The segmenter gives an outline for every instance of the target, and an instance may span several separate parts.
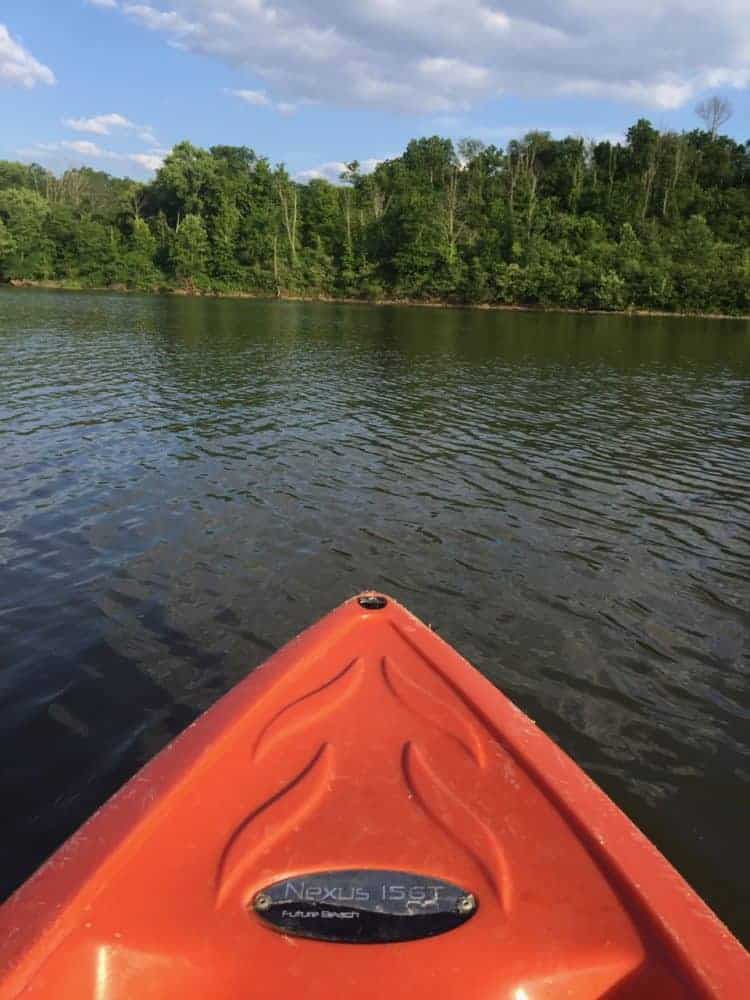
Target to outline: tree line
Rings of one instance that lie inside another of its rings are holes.
[[[318,178],[303,184],[247,147],[217,146],[205,151],[185,141],[174,148],[151,183],[139,183],[82,167],[57,176],[37,164],[0,163],[0,280],[59,282],[74,287],[120,287],[145,291],[181,288],[191,291],[553,306],[612,310],[629,308],[750,314],[750,147],[718,133],[715,121],[691,132],[659,131],[643,118],[631,127],[624,142],[592,142],[534,131],[502,148],[469,139],[456,143],[436,136],[411,141],[403,154],[364,174],[356,161],[349,164],[337,185]]]

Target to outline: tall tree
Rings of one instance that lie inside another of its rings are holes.
[[[175,276],[182,285],[188,288],[202,290],[209,286],[208,274],[210,247],[205,226],[200,216],[189,212],[179,224],[174,240],[173,255],[173,264]]]
[[[45,225],[49,212],[49,204],[42,195],[28,188],[9,187],[0,192],[0,218],[13,242],[13,248],[5,257],[4,267],[5,277],[21,279],[41,279],[50,277],[52,272],[53,248],[47,236]]]
[[[714,96],[701,101],[696,105],[695,112],[704,123],[712,138],[716,138],[721,127],[729,121],[733,114],[733,108],[730,101],[726,98],[718,96]]]
[[[264,293],[385,297],[606,308],[694,309],[737,313],[750,310],[750,147],[719,133],[725,108],[717,106],[704,128],[681,134],[659,130],[644,118],[633,124],[624,142],[587,143],[579,136],[554,139],[549,133],[532,132],[500,149],[468,138],[457,145],[437,135],[411,141],[402,155],[380,163],[368,174],[353,160],[335,184],[319,178],[303,184],[247,147],[219,146],[206,150],[181,142],[149,185],[84,168],[56,176],[38,166],[0,162],[0,278],[53,279],[77,285],[125,284],[146,290],[171,285],[194,291],[248,290]]]
[[[6,262],[14,255],[16,248],[16,243],[14,238],[3,221],[0,219],[0,275],[6,275],[5,266]]]

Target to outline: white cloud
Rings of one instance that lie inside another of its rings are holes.
[[[340,183],[340,175],[347,169],[348,163],[341,161],[329,161],[315,167],[297,172],[294,179],[303,182],[318,179],[322,179],[336,184]],[[360,173],[369,174],[382,162],[383,158],[370,158],[360,163]]]
[[[174,10],[162,11],[147,4],[129,4],[125,3],[122,8],[127,15],[140,22],[146,27],[152,30],[163,30],[177,35],[190,34],[198,27],[182,17]]]
[[[61,143],[62,147],[70,150],[84,156],[98,158],[107,156],[107,152],[93,142],[82,140],[76,140],[74,141],[65,141]]]
[[[447,80],[452,86],[467,90],[474,88],[481,90],[485,89],[490,79],[490,71],[486,67],[474,65],[460,59],[444,57],[428,57],[419,61],[417,68],[421,75],[439,85],[444,85]]]
[[[85,165],[91,161],[108,161],[108,170],[113,164],[120,163],[124,169],[128,165],[133,165],[145,171],[154,172],[161,167],[170,150],[154,149],[149,152],[118,152],[101,146],[88,140],[64,140],[60,142],[39,142],[31,147],[17,150],[17,155],[26,160],[51,163],[57,168],[66,169],[72,165]]]
[[[271,101],[265,91],[260,90],[242,89],[228,91],[230,94],[253,106],[265,107],[270,105]]]
[[[118,4],[117,4],[116,0],[85,0],[86,3],[92,6],[103,8],[112,9],[117,8]]]
[[[156,172],[163,164],[166,154],[146,153],[127,154],[127,159],[131,162],[149,171]]]
[[[575,96],[623,101],[660,110],[684,105],[708,88],[750,86],[750,20],[747,0],[723,0],[719,6],[700,0],[524,0],[342,0],[153,0],[147,3],[120,2],[119,7],[129,19],[163,35],[184,50],[212,56],[229,65],[248,70],[265,85],[249,93],[263,94],[277,110],[309,101],[435,114],[454,114],[503,93],[531,96]]]
[[[297,109],[297,105],[293,103],[285,101],[275,101],[270,98],[266,91],[262,90],[244,89],[231,89],[224,92],[252,106],[270,108],[283,115],[289,115],[294,113]]]
[[[672,110],[684,106],[696,93],[695,86],[688,81],[673,77],[649,84],[639,80],[629,80],[613,82],[585,79],[574,79],[563,82],[560,93],[572,95],[628,101],[635,103],[654,106],[666,110]]]
[[[150,144],[155,147],[159,145],[159,141],[150,127],[146,126],[139,129],[137,133],[139,139]]]
[[[63,124],[74,131],[101,136],[111,135],[114,130],[119,129],[136,133],[138,138],[154,147],[159,147],[159,142],[151,126],[138,124],[118,113],[111,113],[85,118],[63,118]]]
[[[60,143],[56,142],[51,142],[49,143],[38,143],[30,150],[19,150],[19,154],[30,155],[34,152],[53,152],[60,149]]]
[[[134,129],[138,127],[128,119],[117,113],[113,113],[86,118],[65,118],[62,123],[75,131],[99,135],[109,135],[114,128]]]
[[[345,170],[347,165],[342,161],[329,161],[315,167],[300,171],[296,173],[295,179],[303,182],[316,179],[323,179],[335,183],[339,182],[340,174]]]
[[[19,86],[30,89],[40,83],[51,85],[56,82],[53,71],[33,57],[30,52],[11,36],[6,26],[0,23],[0,85]]]

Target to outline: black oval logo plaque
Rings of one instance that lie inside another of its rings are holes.
[[[438,878],[397,871],[360,869],[307,874],[291,877],[275,883],[257,893],[252,904],[254,911],[263,921],[284,934],[343,943],[380,943],[406,941],[429,937],[452,930],[469,920],[477,910],[476,898],[467,890]]]

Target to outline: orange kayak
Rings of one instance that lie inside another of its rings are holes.
[[[258,668],[137,775],[68,842],[0,910],[0,998],[63,1000],[224,1000],[297,996],[315,1000],[409,997],[501,1000],[739,998],[750,996],[750,956],[641,833],[556,745],[445,642],[393,600],[365,594],[342,605]]]

